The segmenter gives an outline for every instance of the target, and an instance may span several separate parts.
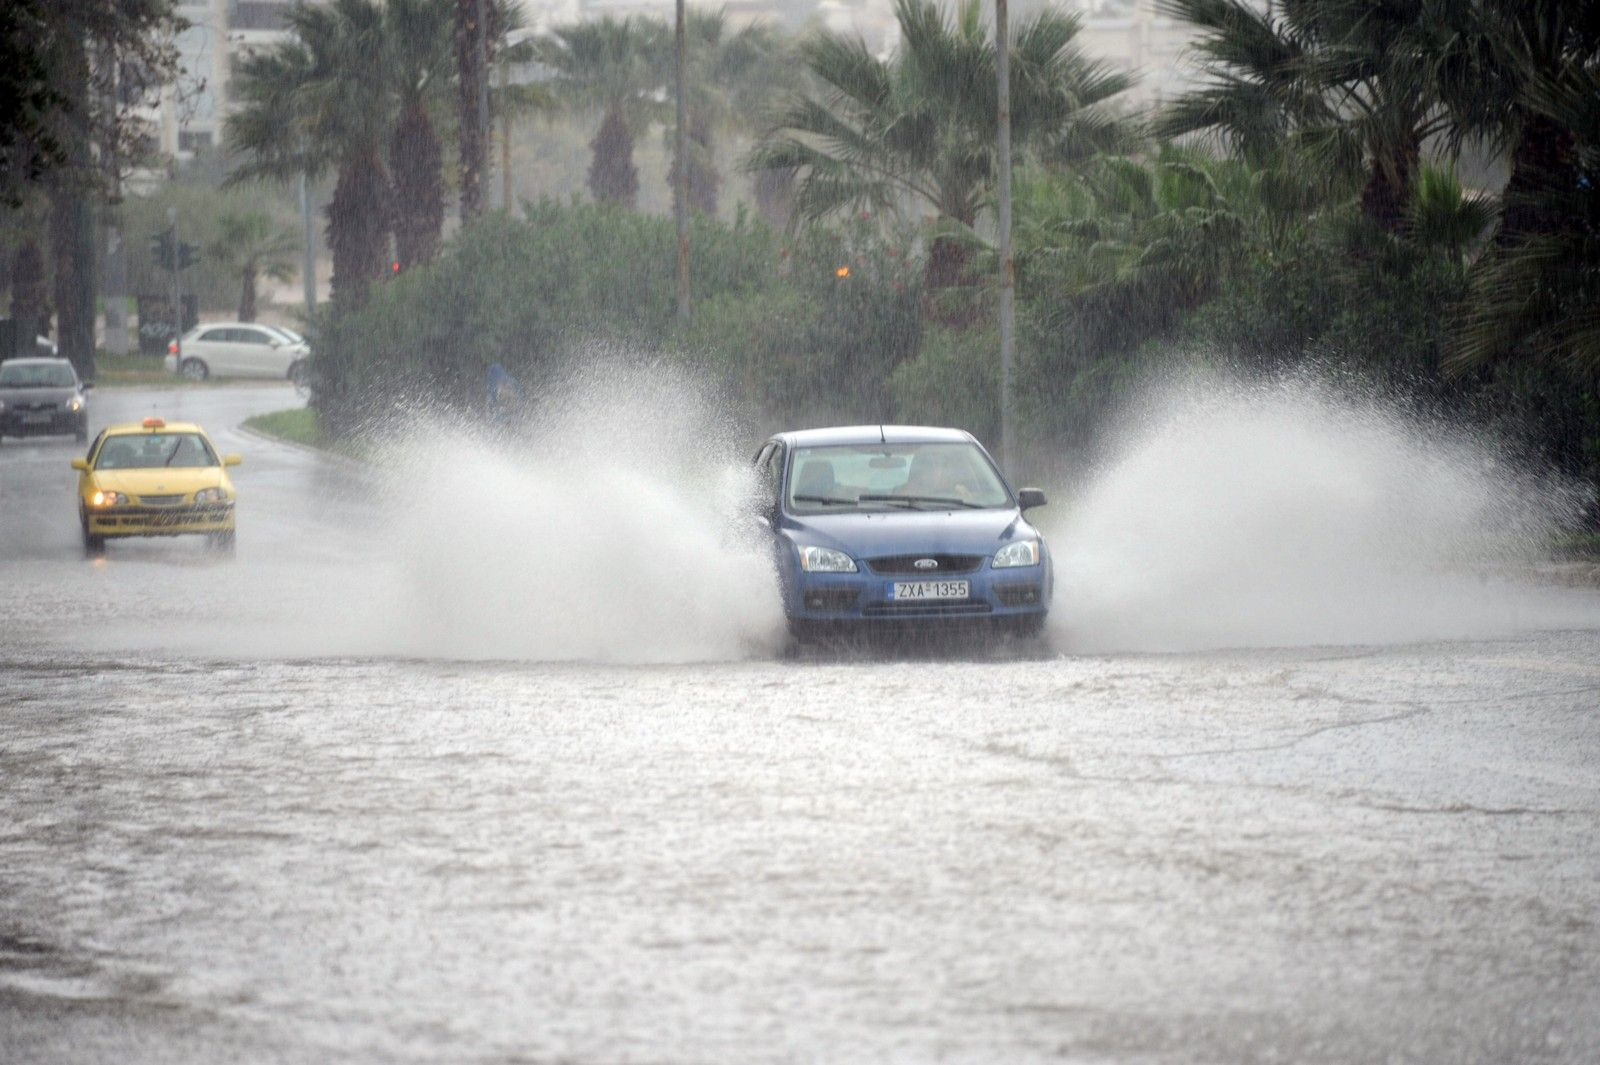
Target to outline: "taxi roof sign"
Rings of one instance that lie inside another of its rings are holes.
[[[143,428],[150,429],[156,429],[165,428],[165,422],[162,418],[156,417],[145,417],[141,423]]]

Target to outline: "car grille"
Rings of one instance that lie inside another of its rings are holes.
[[[922,602],[890,602],[870,604],[863,608],[863,615],[870,617],[919,616],[960,616],[983,615],[993,612],[991,605],[985,600],[969,600]]]
[[[47,401],[18,401],[9,404],[9,409],[21,412],[55,412],[58,408],[58,403]]]
[[[234,506],[226,504],[181,508],[162,508],[120,507],[114,512],[97,512],[92,516],[96,527],[170,527],[210,523],[227,518]]]
[[[183,494],[169,494],[165,495],[144,495],[139,497],[141,502],[146,505],[161,506],[171,506],[182,502],[185,498]]]
[[[1041,601],[1041,585],[1033,583],[1021,584],[996,584],[995,592],[1002,605],[1009,607],[1018,607],[1036,605]]]
[[[985,556],[976,555],[931,553],[933,554],[910,554],[884,557],[865,560],[874,573],[888,575],[914,575],[935,576],[954,573],[966,573],[978,570]],[[938,563],[937,568],[926,569],[917,567],[916,562],[930,558]]]

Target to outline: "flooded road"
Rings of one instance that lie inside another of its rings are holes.
[[[244,415],[293,403],[286,388],[97,393],[96,419],[158,413],[201,420],[224,450],[242,451],[239,558],[232,566],[183,541],[115,545],[100,565],[79,557],[68,442],[4,442],[0,467],[0,1061],[940,1062],[1588,1062],[1600,1057],[1600,633],[1594,593],[1540,593],[1541,610],[1473,640],[1158,654],[1101,653],[780,660],[763,631],[718,653],[595,663],[564,642],[560,662],[452,650],[549,620],[495,601],[488,624],[427,580],[410,600],[391,598],[409,554],[372,561],[391,532],[383,487],[356,468],[238,433]],[[433,617],[478,635],[435,655],[409,637]],[[488,549],[423,539],[448,572]],[[370,635],[404,601],[406,640]]]

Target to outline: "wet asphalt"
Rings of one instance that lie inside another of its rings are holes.
[[[70,439],[0,443],[0,1062],[1589,1062],[1600,1059],[1600,629],[1557,626],[1475,641],[1084,656],[1056,650],[776,656],[754,641],[708,661],[550,662],[366,652],[342,637],[317,654],[320,618],[351,609],[365,582],[347,577],[385,537],[384,487],[358,468],[241,433],[243,417],[297,402],[287,387],[99,391],[95,421],[154,413],[202,421],[224,451],[242,451],[239,559],[227,564],[185,540],[113,545],[105,562],[85,562],[77,545]]]

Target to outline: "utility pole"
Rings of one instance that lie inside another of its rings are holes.
[[[172,252],[171,263],[172,298],[172,336],[171,351],[181,359],[182,355],[181,342],[184,321],[182,301],[179,260],[181,259],[176,207],[169,207],[167,211]]]
[[[502,44],[498,62],[500,78],[501,101],[500,105],[501,129],[501,209],[508,211],[512,209],[511,144],[511,111],[509,95],[509,74],[507,56],[509,49],[509,37]]]
[[[487,0],[476,0],[476,34],[478,78],[477,83],[478,94],[477,105],[477,137],[482,165],[486,171],[489,166],[491,143],[491,129],[489,112],[488,25]],[[485,174],[479,174],[479,186],[482,190]],[[487,200],[487,192],[479,192],[482,199]]]
[[[674,209],[677,243],[677,314],[680,322],[688,322],[690,318],[690,267],[688,229],[687,179],[688,166],[686,124],[686,19],[685,0],[676,0],[675,35],[676,77],[676,120],[675,141],[676,167],[674,185]]]
[[[1015,329],[1014,304],[1015,267],[1012,247],[1011,218],[1011,139],[1007,0],[995,0],[998,84],[997,147],[998,189],[998,237],[1001,268],[999,322],[1000,332],[1001,384],[1000,403],[1001,437],[1000,447],[1002,469],[1015,476],[1016,462],[1014,412],[1012,408],[1014,335]]]

